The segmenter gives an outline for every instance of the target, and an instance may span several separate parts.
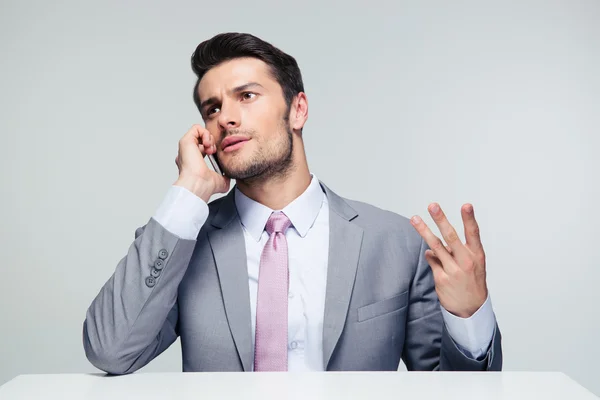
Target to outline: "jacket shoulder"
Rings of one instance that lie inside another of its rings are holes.
[[[365,233],[371,235],[378,235],[380,234],[389,235],[405,242],[408,247],[421,246],[421,236],[412,225],[409,218],[404,215],[388,210],[379,207],[365,202],[343,198],[345,202],[355,210],[358,216],[352,221],[364,229]]]

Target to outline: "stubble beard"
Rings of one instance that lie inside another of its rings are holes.
[[[258,148],[250,160],[241,168],[230,169],[223,167],[225,175],[245,185],[254,185],[273,180],[281,180],[288,176],[294,168],[293,157],[293,133],[287,122],[287,118],[282,118],[280,129],[284,130],[286,134],[283,141],[272,147],[270,146],[265,149],[260,142]],[[254,132],[245,132],[250,137],[255,137]]]

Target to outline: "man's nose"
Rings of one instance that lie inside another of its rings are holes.
[[[239,110],[236,109],[235,105],[230,103],[228,104],[222,104],[221,111],[218,120],[219,124],[223,130],[228,131],[226,130],[237,128],[239,127],[241,123]]]

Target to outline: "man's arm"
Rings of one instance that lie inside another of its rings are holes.
[[[216,150],[213,139],[209,132],[198,125],[194,125],[179,142],[179,150],[176,161],[179,171],[179,177],[154,216],[143,228],[138,229],[127,254],[118,264],[116,270],[97,295],[88,310],[83,328],[83,342],[86,355],[92,364],[100,369],[113,374],[123,374],[132,372],[144,366],[173,343],[177,337],[178,310],[176,305],[178,288],[187,269],[195,247],[197,235],[208,216],[207,201],[215,193],[229,190],[229,179],[208,169],[203,158],[205,154],[213,154]]]
[[[176,340],[178,334],[176,329],[178,313],[176,304],[178,287],[186,271],[195,246],[195,240],[181,239],[167,230],[152,217],[146,227],[136,230],[136,239],[131,245],[127,254],[118,264],[116,270],[100,291],[88,309],[83,328],[83,341],[86,355],[90,362],[98,368],[111,374],[123,374],[133,372],[145,365],[162,352]]]
[[[465,354],[452,338],[446,326],[435,287],[432,271],[424,255],[428,247],[425,242],[421,241],[416,271],[410,291],[410,295],[403,358],[408,370],[476,371],[499,371],[502,367],[501,335],[498,326],[494,322],[494,330],[489,347],[484,354],[476,359]]]

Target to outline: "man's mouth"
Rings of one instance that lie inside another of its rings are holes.
[[[224,139],[221,143],[221,150],[225,152],[237,150],[237,149],[242,147],[244,143],[250,140],[250,138],[243,136],[237,135],[233,135],[235,136],[229,136]]]

